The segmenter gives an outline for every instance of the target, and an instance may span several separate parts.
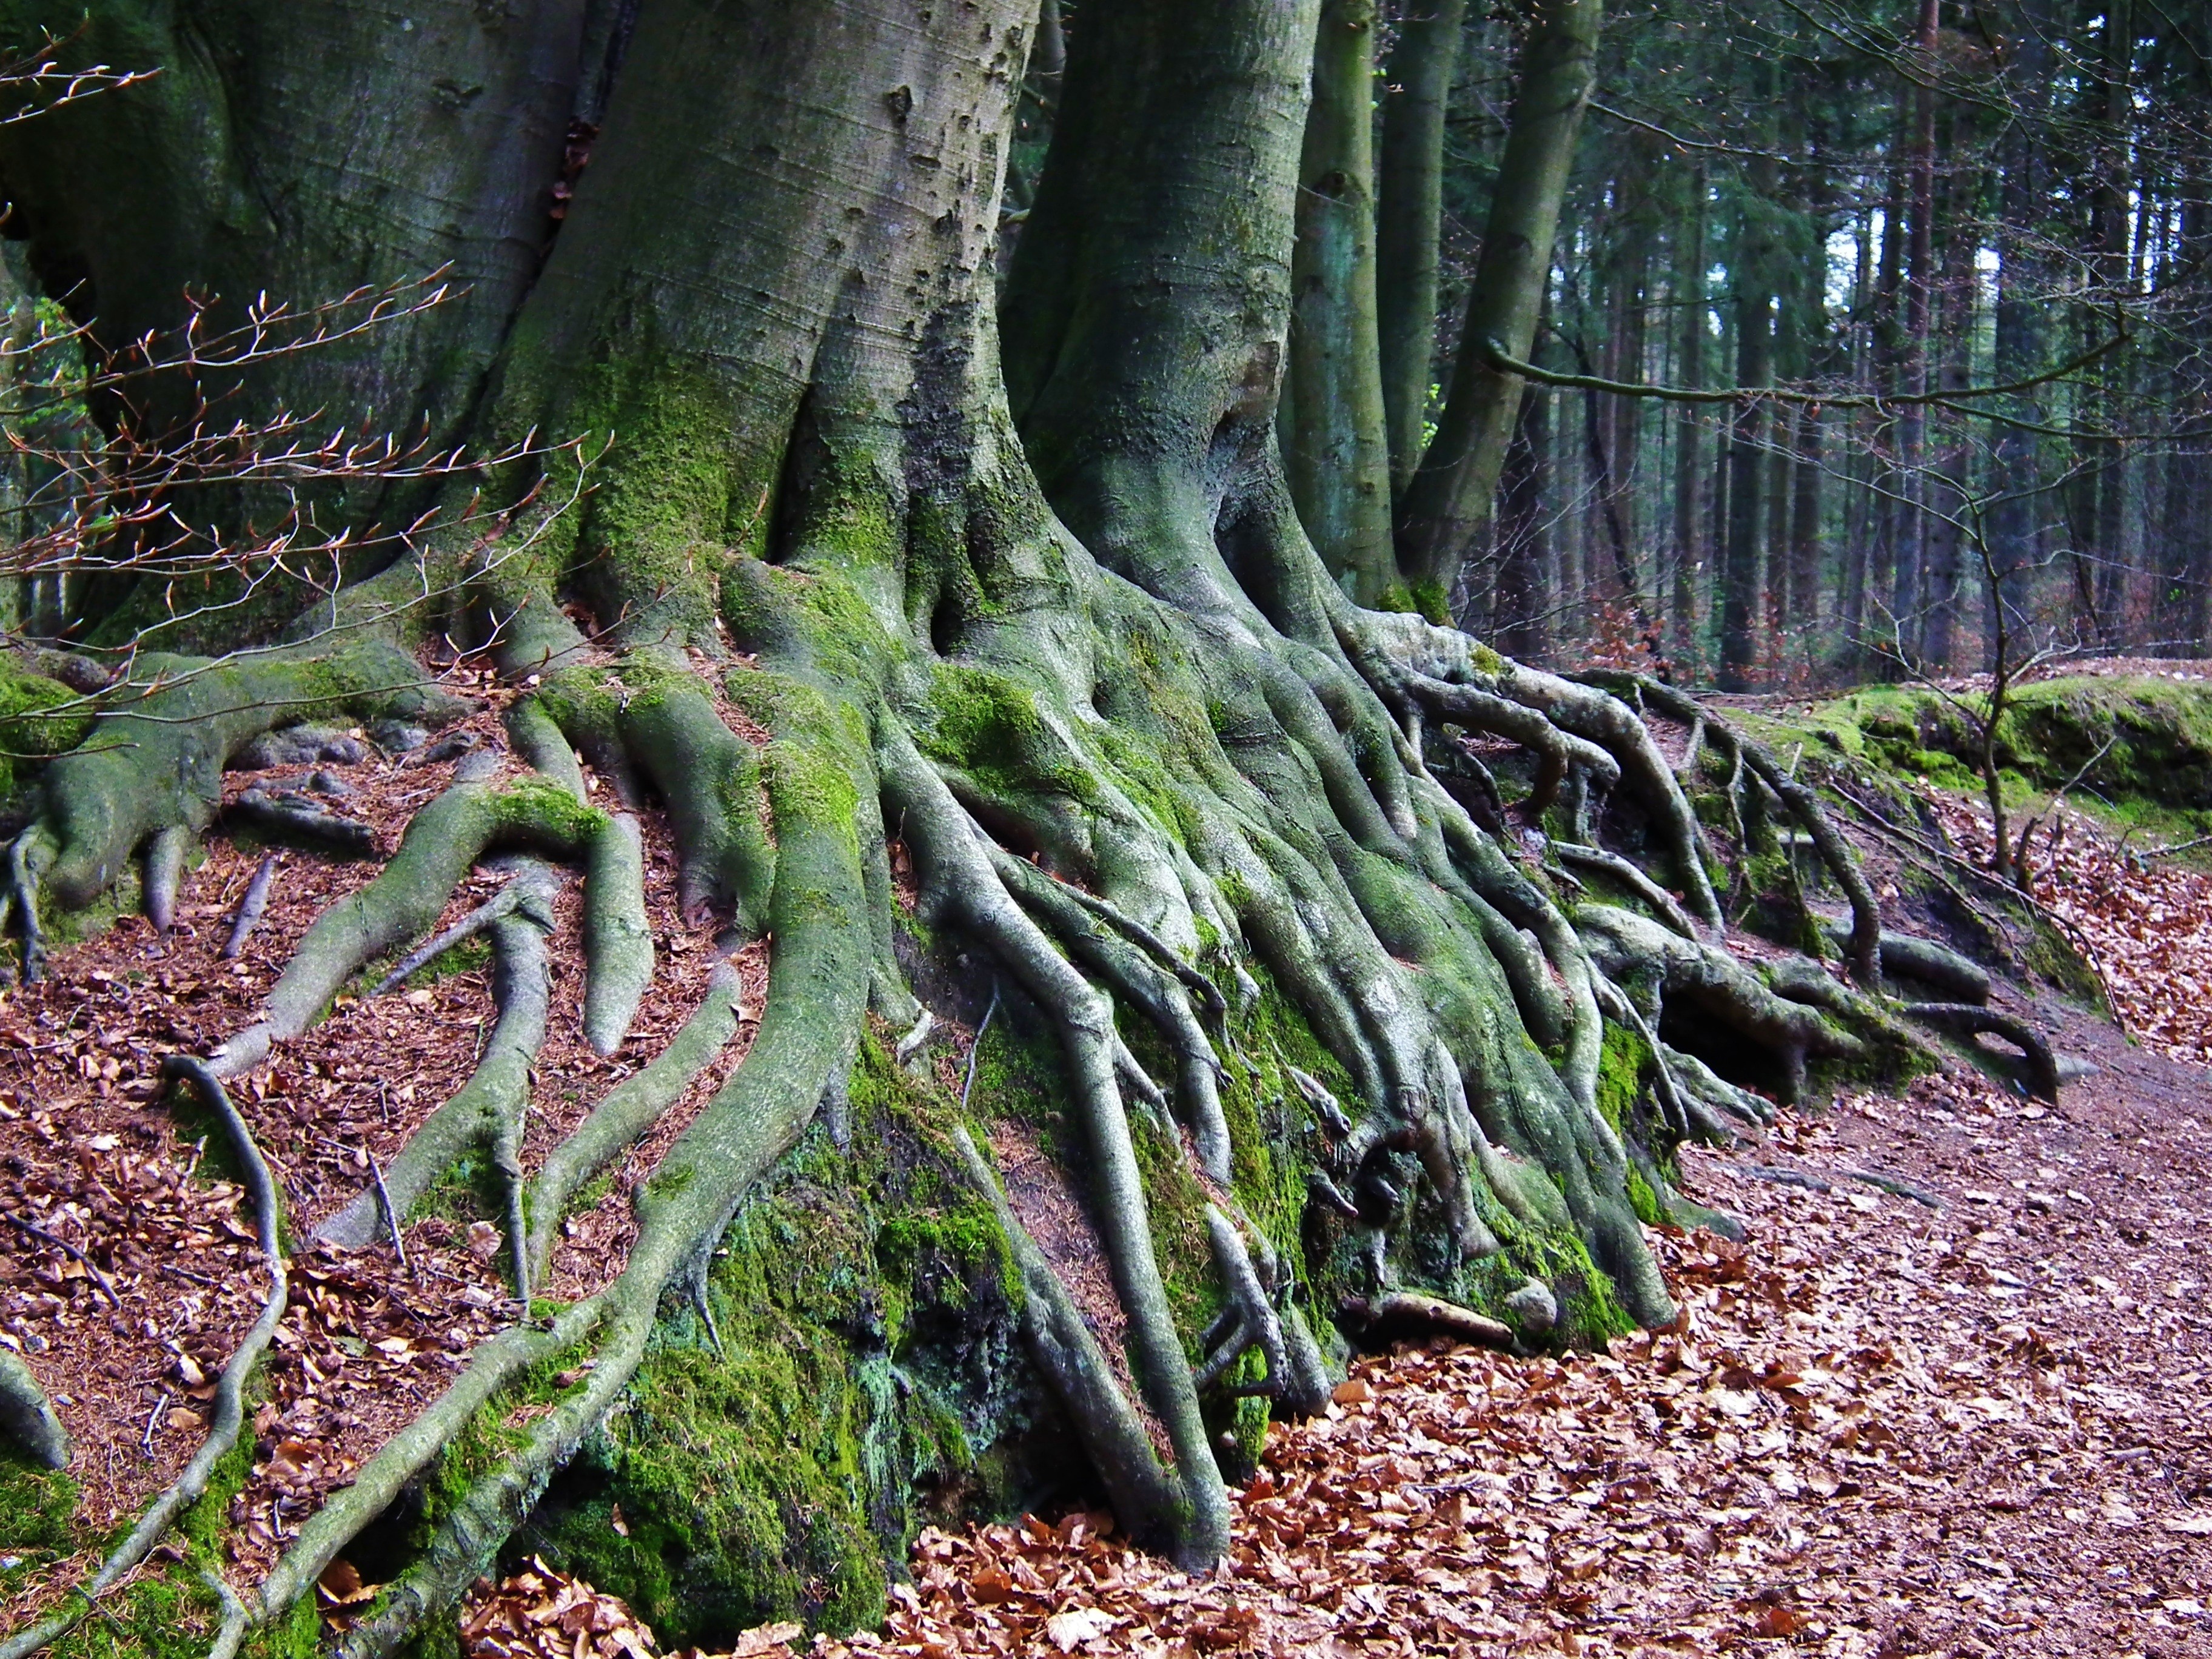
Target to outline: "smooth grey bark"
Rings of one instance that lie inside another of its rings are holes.
[[[1383,604],[1399,586],[1391,539],[1391,489],[1377,325],[1376,218],[1373,185],[1374,0],[1323,0],[1317,23],[1312,81],[1298,178],[1286,382],[1279,422],[1285,476],[1302,523],[1323,561],[1356,601],[1367,606]]]
[[[1405,491],[1421,458],[1435,365],[1442,219],[1445,119],[1458,54],[1466,0],[1415,0],[1401,18],[1383,76],[1377,196],[1377,309],[1380,362],[1394,501]]]
[[[1601,0],[1540,0],[1532,9],[1521,54],[1513,113],[1465,313],[1448,397],[1437,434],[1406,489],[1397,526],[1400,567],[1413,583],[1444,586],[1489,518],[1523,385],[1492,362],[1492,342],[1516,360],[1527,361],[1547,286],[1565,185],[1591,86],[1601,15]]]

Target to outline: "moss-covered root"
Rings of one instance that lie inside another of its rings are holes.
[[[57,1470],[66,1467],[71,1456],[70,1441],[39,1382],[21,1360],[12,1352],[0,1348],[0,1433],[13,1440],[42,1466]]]
[[[583,928],[587,975],[583,1018],[584,1035],[596,1054],[609,1056],[620,1048],[653,976],[654,957],[651,928],[645,908],[643,850],[638,820],[626,812],[609,817],[591,836],[587,852]]]
[[[546,946],[560,880],[550,866],[527,860],[510,886],[520,895],[507,911],[489,925],[495,962],[495,990],[498,1017],[477,1066],[466,1084],[427,1118],[386,1169],[381,1191],[373,1186],[325,1220],[316,1231],[317,1239],[351,1249],[365,1246],[384,1233],[386,1195],[395,1220],[403,1221],[434,1183],[471,1146],[484,1149],[500,1176],[507,1202],[509,1235],[518,1297],[527,1301],[529,1275],[519,1154],[521,1127],[529,1099],[531,1068],[545,1035],[550,1004],[550,964]]]
[[[509,843],[568,860],[580,856],[605,822],[605,815],[579,802],[549,781],[526,779],[505,789],[481,781],[458,781],[420,811],[410,824],[397,854],[373,882],[325,912],[311,928],[268,998],[268,1018],[228,1041],[210,1060],[219,1075],[234,1076],[264,1058],[271,1042],[295,1038],[319,1018],[349,978],[376,957],[428,932],[471,865],[491,846]]]
[[[1917,1002],[1901,1005],[1900,1013],[1919,1024],[1967,1040],[1986,1031],[2020,1048],[2025,1059],[2028,1088],[2041,1099],[2057,1102],[2060,1080],[2056,1058],[2046,1039],[2028,1023],[1977,1004]]]
[[[1852,922],[1846,949],[1853,975],[1865,990],[1873,991],[1881,986],[1881,918],[1879,906],[1856,851],[1836,828],[1813,791],[1790,775],[1765,747],[1750,739],[1723,717],[1679,690],[1640,676],[1591,677],[1594,681],[1620,684],[1626,693],[1672,718],[1687,722],[1725,757],[1742,763],[1790,811],[1811,837],[1816,852],[1850,902]]]
[[[1792,1101],[1802,1093],[1806,1061],[1810,1057],[1854,1056],[1863,1051],[1858,1039],[1832,1025],[1811,1006],[1779,996],[1724,952],[1685,939],[1656,921],[1616,907],[1590,904],[1578,909],[1574,922],[1601,971],[1624,989],[1649,989],[1650,1003],[1641,1010],[1647,1020],[1656,1020],[1662,1000],[1675,997],[1692,1004],[1721,1025],[1770,1050],[1783,1067]]]
[[[676,1143],[639,1194],[639,1237],[621,1278],[605,1293],[595,1362],[580,1383],[532,1426],[528,1443],[471,1486],[381,1605],[340,1638],[339,1659],[380,1659],[413,1637],[432,1613],[451,1604],[483,1570],[550,1480],[619,1401],[647,1346],[664,1289],[697,1263],[729,1223],[749,1189],[804,1133],[830,1082],[851,1061],[866,1006],[872,951],[854,823],[857,793],[844,769],[782,740],[769,750],[768,791],[780,851],[768,922],[776,943],[763,1022],[744,1063]],[[320,1534],[315,1554],[284,1563],[261,1600],[264,1618],[307,1590],[338,1546]]]
[[[392,647],[364,640],[319,657],[272,652],[217,661],[163,656],[143,657],[130,682],[108,694],[91,736],[80,748],[53,761],[46,774],[41,823],[52,838],[53,859],[47,875],[57,899],[70,908],[87,904],[107,887],[148,836],[174,825],[203,830],[220,802],[222,767],[242,745],[276,725],[372,708],[436,722],[453,719],[467,707],[425,683],[414,659]]]
[[[1102,1238],[1117,1294],[1128,1321],[1133,1367],[1152,1412],[1166,1430],[1178,1466],[1178,1499],[1173,1513],[1124,1516],[1133,1532],[1172,1537],[1170,1553],[1183,1561],[1211,1563],[1228,1547],[1228,1507],[1156,1259],[1139,1167],[1116,1079],[1112,1007],[1060,953],[1009,893],[967,814],[904,732],[893,729],[881,738],[878,757],[888,799],[896,807],[923,874],[922,917],[954,922],[991,951],[1056,1023],[1091,1164]]]
[[[1291,1283],[1280,1261],[1255,1228],[1251,1234],[1261,1251],[1257,1261],[1245,1243],[1243,1232],[1218,1205],[1207,1205],[1206,1224],[1214,1261],[1228,1295],[1228,1304],[1207,1340],[1208,1353],[1197,1370],[1197,1383],[1201,1391],[1214,1388],[1250,1347],[1260,1348],[1267,1371],[1261,1381],[1236,1385],[1231,1393],[1267,1396],[1285,1417],[1317,1415],[1329,1402],[1331,1382],[1317,1346],[1290,1302]]]
[[[283,1226],[278,1189],[246,1124],[213,1073],[198,1059],[173,1055],[163,1065],[167,1078],[190,1083],[222,1121],[255,1205],[258,1243],[271,1279],[261,1315],[241,1340],[217,1379],[207,1434],[182,1471],[149,1504],[136,1524],[63,1610],[0,1641],[0,1659],[26,1659],[67,1633],[90,1614],[98,1599],[143,1562],[177,1518],[204,1492],[215,1467],[236,1444],[244,1419],[243,1392],[247,1378],[268,1346],[288,1306],[288,1277],[280,1244]]]
[[[701,1004],[690,1020],[650,1065],[610,1091],[576,1128],[548,1155],[531,1189],[529,1209],[532,1218],[529,1255],[532,1276],[542,1276],[567,1206],[577,1191],[651,1127],[737,1033],[743,1013],[738,974],[726,961],[717,965]]]
[[[1217,1184],[1226,1188],[1231,1178],[1231,1146],[1218,1084],[1219,1061],[1181,980],[1084,902],[1090,898],[994,844],[988,849],[994,869],[1007,887],[1078,960],[1101,975],[1114,990],[1146,1015],[1176,1058],[1178,1114],[1188,1129],[1200,1167]],[[1122,1058],[1122,1072],[1147,1095],[1158,1092],[1130,1058]]]
[[[509,739],[516,754],[538,772],[552,780],[580,801],[587,799],[586,781],[574,749],[539,700],[533,696],[520,698],[509,707],[504,720]]]

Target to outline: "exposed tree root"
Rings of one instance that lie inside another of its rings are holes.
[[[382,1194],[372,1186],[316,1229],[318,1239],[349,1248],[362,1248],[380,1236],[385,1204],[404,1220],[436,1181],[472,1146],[483,1149],[498,1174],[507,1211],[507,1237],[517,1300],[528,1304],[530,1267],[520,1152],[522,1127],[529,1100],[531,1067],[544,1036],[550,1009],[550,964],[546,947],[560,879],[549,866],[526,859],[504,892],[516,896],[484,925],[491,934],[495,967],[494,994],[499,1014],[477,1065],[465,1085],[424,1121],[385,1171]]]
[[[1984,1031],[1996,1036],[2021,1049],[2025,1059],[2028,1088],[2040,1098],[2056,1103],[2061,1079],[2057,1063],[2046,1039],[2028,1023],[1977,1004],[1921,1002],[1902,1005],[1903,1015],[1923,1025],[1969,1039]]]
[[[989,1200],[1024,1285],[1024,1328],[1036,1362],[1061,1400],[1119,1517],[1131,1517],[1135,1535],[1160,1545],[1194,1565],[1209,1565],[1213,1558],[1193,1545],[1185,1516],[1188,1479],[1161,1465],[1142,1420],[1123,1393],[1079,1310],[1013,1212],[990,1168],[963,1127],[955,1133],[979,1190]]]
[[[21,1360],[10,1350],[0,1349],[0,1433],[10,1437],[43,1467],[54,1469],[66,1468],[71,1454],[70,1441],[40,1383]]]
[[[192,834],[182,825],[171,825],[156,833],[146,848],[143,883],[144,912],[158,937],[166,937],[173,926],[178,894],[186,857],[192,843]]]
[[[1078,1118],[1084,1127],[1097,1194],[1100,1229],[1117,1294],[1129,1322],[1133,1364],[1149,1406],[1166,1431],[1176,1460],[1178,1492],[1174,1511],[1132,1517],[1144,1530],[1170,1534],[1177,1557],[1211,1561],[1226,1547],[1227,1504],[1158,1267],[1134,1151],[1115,1079],[1111,1006],[1073,969],[1012,898],[991,865],[988,848],[941,780],[908,741],[896,733],[880,745],[878,759],[885,786],[923,866],[923,914],[956,921],[989,949],[1053,1018],[1060,1031]]]
[[[1661,919],[1682,937],[1696,939],[1696,929],[1674,897],[1630,860],[1598,848],[1553,840],[1547,849],[1562,862],[1602,872],[1623,884],[1657,911]]]
[[[272,1043],[296,1038],[315,1021],[349,979],[377,957],[428,931],[472,864],[495,843],[516,844],[564,858],[575,859],[604,823],[604,815],[581,805],[550,782],[526,779],[505,790],[464,777],[422,809],[410,824],[397,854],[374,881],[325,913],[307,933],[267,1000],[269,1018],[232,1037],[210,1060],[219,1076],[236,1075],[264,1057]]]
[[[240,956],[250,936],[264,914],[279,856],[273,852],[264,854],[242,897],[231,931],[221,952],[224,960],[234,960]]]
[[[1339,1311],[1363,1342],[1376,1346],[1437,1336],[1509,1352],[1519,1346],[1512,1328],[1503,1322],[1428,1295],[1397,1291],[1374,1298],[1348,1300]]]
[[[1638,915],[1611,906],[1586,905],[1577,913],[1577,924],[1602,970],[1629,995],[1641,1000],[1640,1012],[1656,1029],[1662,1004],[1666,998],[1680,998],[1770,1050],[1784,1070],[1790,1100],[1802,1094],[1808,1057],[1851,1057],[1863,1051],[1858,1039],[1825,1021],[1811,1006],[1782,998],[1727,954],[1680,936]]]
[[[646,1068],[611,1090],[570,1134],[549,1153],[530,1189],[529,1211],[533,1218],[528,1254],[533,1276],[542,1276],[568,1204],[576,1192],[650,1128],[737,1033],[743,1015],[738,975],[727,963],[718,963],[699,1007],[664,1050]]]
[[[97,1608],[99,1599],[145,1559],[177,1518],[203,1494],[216,1465],[236,1444],[244,1419],[243,1392],[247,1378],[272,1340],[288,1304],[288,1278],[280,1243],[283,1223],[277,1188],[250,1131],[215,1075],[195,1058],[173,1055],[163,1063],[166,1077],[191,1085],[223,1125],[256,1206],[258,1243],[271,1279],[261,1316],[246,1334],[217,1378],[207,1434],[182,1471],[149,1505],[127,1536],[112,1551],[89,1580],[72,1589],[73,1601],[49,1618],[0,1641],[0,1659],[26,1659],[74,1629]]]
[[[363,822],[330,811],[298,791],[271,792],[257,787],[246,790],[230,802],[227,811],[266,838],[303,842],[319,850],[346,857],[373,857],[378,848],[374,830]]]
[[[1644,677],[1595,673],[1588,677],[1592,684],[1616,688],[1678,720],[1692,723],[1705,741],[1714,742],[1732,765],[1747,767],[1797,819],[1850,905],[1852,923],[1847,946],[1848,959],[1857,982],[1872,991],[1881,986],[1881,911],[1855,850],[1837,830],[1812,790],[1791,776],[1768,750],[1742,733],[1722,716],[1680,691]]]
[[[620,1048],[653,974],[653,944],[645,907],[642,840],[637,820],[629,813],[613,814],[589,839],[584,899],[584,946],[589,968],[583,1018],[584,1035],[595,1053],[610,1056]]]

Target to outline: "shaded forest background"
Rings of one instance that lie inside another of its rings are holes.
[[[1558,378],[1641,384],[1646,396],[1575,385],[1532,386],[1524,399],[1491,535],[1468,553],[1451,603],[1460,622],[1509,652],[1551,663],[1662,657],[1678,678],[1745,686],[1980,672],[2004,632],[2014,663],[2043,651],[2196,655],[2204,647],[2212,581],[2212,365],[2206,361],[2212,243],[2212,19],[2201,6],[2122,0],[2114,4],[1660,3],[1610,8],[1568,184],[1534,362]],[[1376,96],[1387,346],[1394,120],[1419,89],[1405,48],[1422,24],[1457,28],[1446,119],[1440,298],[1430,421],[1448,376],[1507,129],[1526,15],[1516,9],[1398,0],[1377,30]],[[1781,387],[1788,395],[1690,403],[1649,393]]]

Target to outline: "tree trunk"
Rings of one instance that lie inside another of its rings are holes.
[[[1375,14],[1374,0],[1322,0],[1313,59],[1312,100],[1307,116],[1298,183],[1285,411],[1281,425],[1284,465],[1301,521],[1324,563],[1361,605],[1405,605],[1391,543],[1391,484],[1376,329],[1376,254],[1372,149]]]
[[[1404,494],[1421,459],[1435,368],[1445,123],[1462,32],[1465,0],[1419,0],[1401,20],[1384,75],[1376,225],[1378,322],[1381,368],[1394,502]]]
[[[1548,280],[1562,198],[1590,86],[1601,22],[1600,0],[1537,0],[1522,48],[1513,113],[1462,324],[1451,380],[1437,432],[1406,491],[1396,531],[1401,568],[1417,586],[1441,590],[1487,522],[1520,402],[1522,380],[1496,367],[1492,348],[1525,362]]]
[[[1701,521],[1698,507],[1705,479],[1699,459],[1703,421],[1695,405],[1684,404],[1674,416],[1675,443],[1669,564],[1674,650],[1694,666],[1697,655],[1696,574],[1702,557]],[[1702,164],[1691,167],[1687,211],[1676,226],[1671,298],[1677,309],[1676,383],[1692,390],[1703,387],[1707,319],[1705,234],[1709,185]]]
[[[1719,684],[1725,691],[1747,690],[1759,672],[1761,582],[1760,542],[1765,514],[1769,419],[1763,399],[1738,399],[1731,424],[1728,460],[1727,540],[1721,569]],[[1762,206],[1749,205],[1739,218],[1729,274],[1735,289],[1735,374],[1739,386],[1760,387],[1772,383],[1774,341],[1773,240]],[[1754,191],[1771,195],[1774,182],[1772,162],[1754,161]]]

